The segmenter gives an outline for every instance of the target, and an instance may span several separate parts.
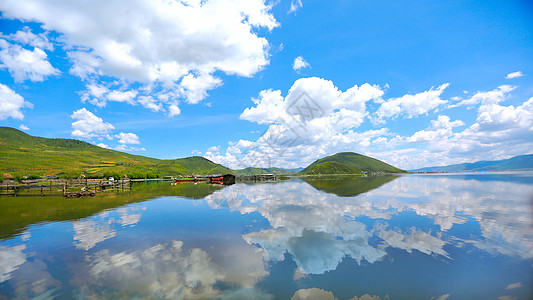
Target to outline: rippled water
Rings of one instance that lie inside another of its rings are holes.
[[[336,178],[313,180],[297,179],[275,183],[237,184],[227,187],[186,184],[177,186],[163,185],[140,186],[137,192],[88,199],[0,198],[0,298],[136,298],[301,299],[312,296],[322,299],[533,299],[533,209],[533,173],[518,173],[439,175],[410,175],[398,177]]]

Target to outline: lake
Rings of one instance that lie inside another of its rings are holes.
[[[68,199],[49,197],[0,197],[0,298],[72,299],[79,298],[265,299],[533,299],[533,172],[510,172],[505,173],[437,174],[355,178],[345,177],[293,179],[274,183],[236,184],[226,187],[204,184],[146,184],[135,187],[133,192],[113,193],[85,199]]]

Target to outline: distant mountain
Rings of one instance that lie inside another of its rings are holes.
[[[243,175],[256,175],[265,174],[284,175],[291,175],[295,174],[295,172],[288,170],[276,167],[266,168],[248,167],[248,168],[237,170],[234,171],[236,175],[242,176]]]
[[[406,171],[397,168],[379,160],[359,154],[351,152],[344,152],[322,158],[317,160],[301,171],[297,174],[304,175],[317,175],[324,174],[322,175],[341,174],[362,174],[363,172],[372,174],[381,173],[379,174],[388,173],[405,173]]]
[[[410,172],[446,172],[469,171],[493,171],[516,170],[533,170],[533,153],[528,155],[516,156],[512,158],[503,160],[491,161],[481,161],[472,163],[454,164],[455,165],[441,166],[429,167],[412,170]]]

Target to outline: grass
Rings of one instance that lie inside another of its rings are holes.
[[[171,160],[163,160],[106,149],[82,141],[71,139],[51,139],[31,136],[14,128],[0,127],[0,182],[6,172],[12,176],[55,176],[65,178],[76,178],[83,174],[91,178],[113,177],[120,178],[126,175],[130,178],[151,178],[170,175],[181,175],[185,176],[194,175],[225,174],[229,173],[242,175],[271,173],[266,170],[257,168],[253,170],[234,170],[208,160],[202,157],[196,156]]]
[[[304,175],[329,174],[355,174],[363,172],[370,174],[404,173],[407,172],[392,166],[382,161],[363,155],[351,152],[344,152],[329,156],[317,160],[301,171],[297,174]],[[344,173],[350,171],[353,173]]]

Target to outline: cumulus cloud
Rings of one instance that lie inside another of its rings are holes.
[[[293,70],[298,71],[304,68],[306,68],[310,67],[310,64],[301,56],[299,56],[295,58],[292,65]]]
[[[35,81],[43,81],[46,77],[60,74],[60,71],[53,67],[48,60],[47,55],[42,49],[36,47],[31,51],[24,48],[19,45],[12,44],[3,39],[0,39],[0,59],[1,63],[0,68],[7,68],[13,78],[14,78],[15,82],[22,82],[26,80]]]
[[[445,115],[439,115],[437,120],[431,120],[431,127],[425,130],[422,130],[415,133],[410,137],[408,139],[409,142],[424,142],[439,141],[443,140],[452,136],[452,128],[466,125],[463,121],[459,120],[454,121],[450,122],[450,118]]]
[[[139,138],[136,134],[132,133],[125,133],[121,132],[117,135],[114,136],[119,139],[119,143],[124,144],[140,144]]]
[[[471,107],[475,105],[482,104],[486,105],[488,104],[492,104],[501,102],[505,100],[510,92],[517,88],[514,86],[507,85],[503,85],[492,91],[484,92],[478,92],[470,98],[462,100],[455,104],[449,106],[449,108],[452,108],[460,106],[467,106]]]
[[[32,109],[33,105],[32,104],[24,100],[24,98],[12,90],[7,86],[0,83],[0,120],[4,120],[10,117],[16,119],[22,120],[24,118],[24,114],[21,112],[21,108],[27,107]]]
[[[121,145],[117,145],[114,149],[118,151],[124,151],[128,152],[135,151],[145,151],[147,150],[143,147],[134,147],[123,144],[119,144]]]
[[[71,118],[78,120],[72,123],[73,132],[70,134],[74,137],[86,138],[101,137],[110,137],[109,132],[115,129],[115,127],[109,123],[104,122],[102,118],[98,117],[91,112],[86,109],[87,108],[83,108],[72,112]]]
[[[29,128],[23,124],[22,123],[19,127],[19,129],[26,131],[30,130],[30,128]]]
[[[384,123],[384,118],[393,118],[402,115],[412,118],[422,114],[425,114],[448,102],[448,101],[440,98],[440,96],[449,85],[448,83],[440,85],[436,89],[432,87],[429,91],[425,91],[417,94],[412,95],[408,94],[398,98],[393,98],[381,104],[381,105],[375,114],[377,123]]]
[[[181,114],[181,112],[180,108],[176,105],[173,104],[168,107],[168,115],[169,117],[173,117]]]
[[[137,101],[134,100],[138,94],[138,90],[112,90],[104,84],[98,84],[94,82],[86,85],[87,90],[80,93],[82,102],[88,101],[92,104],[100,107],[104,107],[107,105],[108,101],[126,103],[132,105],[136,105]],[[157,105],[150,103],[149,97],[143,96],[143,100],[138,102],[148,108],[154,111],[159,110]]]
[[[15,1],[9,0],[0,4],[3,17],[41,23],[43,29],[60,33],[67,55],[72,63],[71,73],[89,82],[105,82],[105,77],[117,78],[129,83],[138,83],[142,85],[142,97],[158,93],[171,93],[174,99],[154,98],[155,106],[149,103],[148,108],[155,111],[161,110],[160,105],[176,107],[179,98],[191,103],[197,103],[208,96],[207,91],[221,85],[222,80],[214,75],[217,71],[230,75],[251,77],[269,64],[269,41],[258,34],[259,29],[271,30],[279,25],[271,13],[271,4],[266,4],[264,0],[173,1],[134,0],[126,4],[117,0],[73,4],[69,1],[56,1],[53,6],[36,0]],[[43,58],[42,53],[37,50],[35,54]],[[114,99],[124,99],[122,94]]]
[[[524,76],[524,74],[520,71],[516,71],[518,72],[513,72],[508,74],[505,78],[507,79],[511,79],[518,78]]]
[[[49,40],[46,32],[35,35],[29,27],[25,26],[22,30],[20,30],[13,34],[7,35],[2,35],[3,38],[20,43],[24,45],[28,45],[34,47],[50,51],[54,51],[54,46]]]
[[[337,150],[360,144],[369,144],[376,133],[387,134],[387,129],[373,130],[358,133],[353,130],[360,126],[368,115],[367,108],[367,101],[379,101],[384,93],[381,87],[365,83],[360,86],[356,85],[344,91],[339,90],[331,81],[316,77],[298,79],[290,89],[287,95],[283,96],[281,90],[264,90],[259,93],[259,97],[251,99],[256,106],[246,108],[241,115],[241,119],[261,124],[271,124],[262,136],[256,142],[246,141],[231,144],[224,155],[207,155],[206,157],[234,167],[259,166],[273,166],[268,164],[285,163],[295,158],[299,160],[298,164],[306,163],[319,156]]]

